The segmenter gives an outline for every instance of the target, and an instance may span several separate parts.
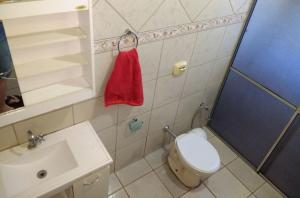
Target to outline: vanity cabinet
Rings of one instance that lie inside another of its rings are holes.
[[[95,86],[94,67],[93,30],[91,0],[28,0],[16,0],[16,3],[0,3],[0,19],[3,23],[5,30],[14,66],[25,108],[14,112],[3,115],[0,120],[0,126],[2,126],[22,120],[64,107],[96,96]]]
[[[108,198],[109,178],[110,170],[109,165],[105,167],[100,169],[74,182],[72,186],[65,190],[53,196],[47,198]]]
[[[109,166],[106,167],[87,176],[77,181],[73,184],[73,190],[74,198],[104,198],[108,196],[109,168]]]

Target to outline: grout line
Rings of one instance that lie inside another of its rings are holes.
[[[152,166],[149,166],[151,170],[144,173],[140,176],[135,179],[131,182],[125,185],[123,185],[123,184],[117,174],[117,172],[121,171],[123,169],[133,164],[133,163],[130,164],[124,167],[116,172],[115,173],[116,177],[118,178],[121,184],[121,185],[125,187],[126,186],[127,186],[133,183],[139,179],[143,177],[153,171],[151,167]],[[138,162],[138,161],[142,160],[146,161],[145,158],[141,158],[140,160],[134,162]],[[147,161],[146,164],[148,164]]]
[[[235,14],[237,13],[234,11],[234,7],[231,1],[233,0],[229,0],[229,2],[231,9],[234,15]],[[246,1],[245,0],[245,2],[246,2]]]
[[[125,185],[124,186],[121,182],[121,184],[124,188],[132,184],[138,180],[141,179],[146,176],[152,173],[153,172],[154,172],[151,168],[151,171],[147,172],[140,176],[135,179],[129,183]]]
[[[193,20],[190,16],[186,9],[181,0],[178,0],[178,1],[180,5],[184,11],[186,15],[190,21],[191,22],[193,22]]]
[[[234,172],[230,170],[230,169],[226,166],[230,164],[229,162],[225,167],[234,177],[235,178],[250,192],[251,193],[247,196],[250,196],[253,192],[246,186],[244,182],[242,182],[238,176],[234,174]]]
[[[175,198],[171,192],[167,187],[160,177],[159,176],[157,172],[155,171],[153,171],[155,175],[163,186],[164,186],[167,191],[167,193],[168,191],[170,195],[174,198]]]
[[[202,14],[205,9],[207,9],[207,8],[213,1],[214,0],[210,0],[203,8],[199,13],[195,16],[193,21],[197,21],[197,18]]]
[[[167,0],[162,0],[162,1],[158,6],[151,14],[141,26],[140,25],[139,31],[144,28],[144,27],[150,20],[158,11],[166,1]]]
[[[207,178],[203,181],[203,184],[214,197],[217,198],[217,195],[208,187],[209,186],[205,184],[205,180],[206,182],[209,178],[210,177],[217,173],[218,172],[225,168],[225,166],[224,166],[212,175]]]
[[[203,180],[203,184],[210,193],[216,198],[217,198],[217,197],[210,188],[206,185],[204,181]],[[205,179],[205,181],[206,181],[206,180]]]
[[[129,27],[135,32],[137,32],[137,31],[131,24],[131,22],[130,24],[128,20],[127,22],[127,19],[123,17],[121,13],[119,13],[119,11],[107,0],[105,0],[105,1],[118,16],[124,20],[124,22],[126,22]]]

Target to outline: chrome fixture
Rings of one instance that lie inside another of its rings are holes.
[[[28,144],[27,148],[30,149],[32,149],[36,147],[36,146],[44,141],[45,141],[44,136],[43,134],[37,135],[33,134],[31,130],[30,130],[27,132],[28,136]]]
[[[163,131],[168,133],[174,138],[178,137],[177,136],[170,128],[169,125],[165,125],[163,128]]]

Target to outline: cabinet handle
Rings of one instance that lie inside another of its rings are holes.
[[[100,182],[100,179],[98,175],[97,175],[93,181],[89,182],[85,182],[84,181],[83,186],[88,186],[93,185]]]
[[[86,6],[84,5],[79,5],[74,8],[77,10],[82,10],[86,8]]]

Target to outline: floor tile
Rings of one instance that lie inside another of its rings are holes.
[[[144,159],[140,159],[142,160],[137,161],[122,169],[117,172],[116,173],[117,177],[119,178],[121,182],[124,186],[132,182],[142,176],[148,173],[152,170],[150,166],[148,164]]]
[[[117,191],[122,188],[122,186],[115,174],[111,174],[109,177],[109,189],[108,193],[109,195]]]
[[[155,170],[155,171],[159,178],[173,196],[174,197],[178,197],[182,195],[189,190],[189,189],[182,184],[176,177],[170,169],[167,164],[159,168]]]
[[[263,186],[257,190],[254,194],[257,198],[282,198],[283,196],[274,189],[273,188],[270,184],[266,183]]]
[[[253,192],[261,186],[265,181],[249,166],[241,159],[239,158],[227,165],[227,167],[243,184],[252,192]]]
[[[181,198],[214,198],[214,195],[203,185],[201,185],[201,186],[197,188],[190,191],[182,196]]]
[[[206,127],[203,127],[203,129],[206,133],[207,135],[207,139],[211,139],[211,138],[215,137],[215,136],[211,130]]]
[[[110,194],[108,198],[129,198],[124,189],[122,189],[118,191],[111,195]]]
[[[221,159],[221,162],[225,165],[226,165],[230,162],[237,158],[237,155],[227,146],[218,138],[216,137],[212,137],[214,138],[209,139],[209,143],[210,141],[214,147],[215,147],[219,154]]]
[[[208,179],[204,182],[207,187],[216,197],[221,198],[245,198],[249,196],[251,194],[246,187],[241,184],[238,179],[233,176],[226,168],[223,168]]]
[[[146,160],[150,165],[153,169],[155,169],[159,167],[165,163],[166,163],[167,159],[168,151],[166,149],[162,148],[159,149],[149,154],[145,157]]]
[[[155,174],[156,173],[152,172],[147,175],[139,179],[126,187],[125,188],[130,197],[131,198],[172,198],[171,194],[170,194]]]

